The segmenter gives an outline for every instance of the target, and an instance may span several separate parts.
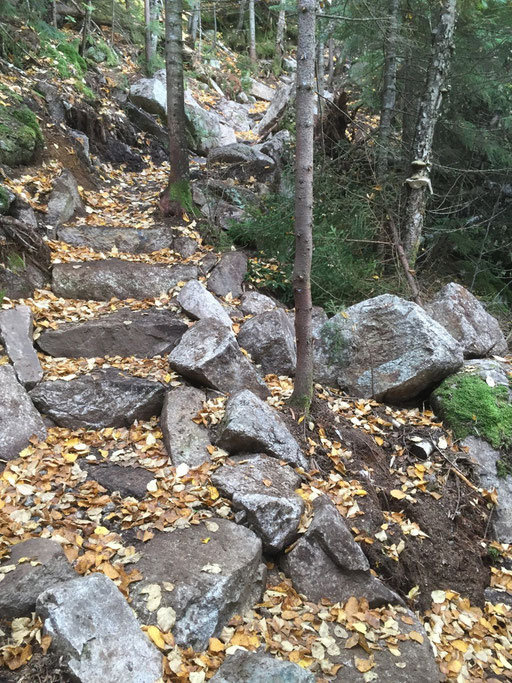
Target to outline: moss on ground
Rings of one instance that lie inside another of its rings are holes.
[[[35,154],[43,145],[43,136],[37,118],[33,112],[25,106],[19,107],[10,107],[0,106],[0,162],[9,166],[16,166],[29,163],[34,158]]]
[[[487,440],[495,449],[512,445],[512,405],[509,401],[509,393],[507,387],[503,386],[490,387],[480,376],[467,373],[460,373],[446,379],[433,394],[439,415],[459,440],[471,435],[478,436]]]

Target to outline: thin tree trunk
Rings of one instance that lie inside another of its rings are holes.
[[[383,78],[383,85],[381,107],[381,112],[377,153],[376,175],[378,180],[382,180],[386,174],[388,169],[389,144],[392,119],[395,111],[396,97],[397,55],[397,44],[399,28],[399,18],[400,0],[390,0],[389,13],[389,27],[386,35],[384,51],[385,55]]]
[[[297,0],[298,24],[296,119],[295,201],[295,257],[293,279],[295,310],[295,327],[297,346],[297,362],[294,389],[290,402],[307,412],[311,403],[313,391],[313,355],[311,283],[310,278],[313,247],[313,142],[314,120],[315,70],[315,18],[316,0]]]
[[[323,41],[319,37],[316,47],[316,75],[317,79],[318,101],[319,102],[318,107],[319,112],[321,112],[323,102],[322,99],[324,94],[325,72],[325,46]]]
[[[150,71],[150,67],[152,55],[152,45],[151,22],[151,0],[144,0],[144,9],[145,31],[145,63],[146,71],[147,75],[151,75]]]
[[[286,13],[284,8],[279,10],[276,32],[276,53],[279,59],[282,59],[284,52],[284,38],[286,26]]]
[[[335,48],[334,39],[331,31],[328,41],[328,81],[327,81],[329,88],[332,86],[334,75],[334,64]]]
[[[439,114],[443,93],[443,88],[450,64],[450,60],[453,49],[453,37],[456,21],[457,0],[443,0],[440,19],[435,31],[430,61],[424,93],[420,105],[413,146],[413,160],[411,164],[411,175],[406,181],[409,187],[408,197],[406,202],[403,234],[405,251],[409,264],[414,268],[422,234],[426,202],[426,188],[431,189],[429,174],[429,167],[435,128]]]
[[[55,28],[57,28],[57,13],[56,0],[52,0],[52,23]]]
[[[112,0],[111,11],[112,20],[111,33],[111,45],[114,46],[114,35],[115,15],[115,0]]]
[[[238,17],[237,31],[241,31],[243,29],[244,25],[245,17],[245,13],[247,2],[247,0],[241,0],[240,2],[239,19]]]
[[[167,116],[169,135],[170,171],[167,190],[160,197],[160,207],[164,215],[180,216],[191,204],[189,177],[189,161],[186,134],[186,124],[184,102],[183,60],[182,29],[182,0],[165,0],[165,7],[166,81],[167,85]]]
[[[79,52],[82,57],[84,56],[87,47],[87,43],[90,31],[91,18],[92,14],[92,5],[88,4],[85,4],[85,14],[83,23],[82,34],[82,38]]]
[[[214,28],[213,45],[213,49],[215,50],[217,46],[217,17],[216,4],[214,1],[213,6],[213,16]]]
[[[188,29],[192,39],[194,46],[196,41],[198,31],[199,19],[198,14],[200,10],[200,4],[199,0],[194,0],[190,17],[188,25]]]
[[[251,61],[255,64],[257,60],[256,47],[255,19],[254,0],[249,0],[249,54]]]

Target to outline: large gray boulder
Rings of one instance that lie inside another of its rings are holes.
[[[30,615],[35,609],[37,597],[45,590],[57,584],[78,577],[69,563],[59,543],[48,539],[38,538],[33,538],[26,541],[21,542],[11,547],[8,555],[0,563],[0,574],[2,578],[0,590],[0,618],[7,620]]]
[[[183,335],[182,339],[169,356],[169,361],[172,368],[180,374],[202,385],[228,393],[238,391],[246,386],[261,396],[266,396],[268,392],[266,386],[258,376],[253,366],[241,352],[233,332],[228,329],[226,325],[213,318],[206,318],[199,321]]]
[[[389,603],[402,603],[401,599],[378,579],[371,574],[368,561],[335,507],[325,495],[314,501],[315,516],[306,532],[295,545],[291,551],[281,558],[281,568],[291,579],[296,590],[311,600],[317,602],[324,598],[336,602],[345,602],[351,597],[366,598],[372,608]]]
[[[243,293],[242,284],[247,272],[247,265],[248,261],[247,256],[242,252],[237,251],[224,254],[221,258],[219,262],[212,271],[207,281],[207,288],[218,296],[224,297],[230,294],[235,298],[239,297]]]
[[[163,617],[171,617],[171,622],[175,621],[172,631],[177,643],[182,646],[202,650],[207,647],[209,638],[218,634],[234,614],[242,614],[259,602],[263,589],[264,570],[262,566],[261,542],[252,531],[227,520],[215,518],[191,527],[177,530],[170,534],[158,533],[140,548],[142,557],[135,566],[142,574],[145,579],[131,586],[132,605],[143,624],[157,624]]]
[[[164,443],[168,454],[175,466],[185,463],[191,467],[198,466],[211,459],[207,449],[211,444],[207,429],[202,425],[192,421],[203,407],[203,403],[206,399],[205,392],[196,388],[183,385],[166,393],[160,420]]]
[[[46,436],[46,429],[41,417],[23,386],[17,381],[14,370],[10,365],[0,366],[0,453],[2,458],[8,460],[17,458],[20,451],[29,445],[29,441],[33,436],[42,439]]]
[[[17,378],[26,389],[30,389],[38,383],[43,377],[43,371],[33,345],[33,329],[32,312],[28,306],[20,305],[12,309],[8,309],[0,312],[0,339],[3,343],[8,356],[14,368]]]
[[[427,307],[429,315],[445,328],[462,345],[465,358],[477,358],[492,355],[502,355],[507,353],[507,346],[505,338],[497,320],[487,312],[483,306],[474,295],[461,285],[452,282],[445,286],[440,291]]]
[[[70,171],[66,169],[58,177],[55,182],[48,203],[48,208],[45,222],[54,228],[58,228],[64,223],[71,219],[75,215],[86,216],[85,207],[80,196],[77,183],[74,177]]]
[[[495,489],[498,495],[498,501],[492,514],[492,528],[495,539],[502,543],[512,543],[512,475],[507,473],[506,462],[506,456],[498,450],[494,449],[488,442],[475,436],[469,436],[460,442],[460,445],[466,448],[470,457],[475,464],[476,473],[481,487],[489,491]]]
[[[238,650],[226,658],[220,668],[211,680],[214,683],[314,683],[315,679],[314,675],[294,663],[281,660],[263,652],[251,652],[244,650]]]
[[[52,651],[63,660],[73,679],[82,683],[108,683],[116,681],[131,681],[138,683],[154,683],[162,676],[162,656],[141,629],[130,607],[114,583],[104,575],[96,573],[63,583],[47,590],[40,595],[37,602],[37,611],[43,617],[45,630],[52,638]]]
[[[262,139],[277,128],[288,107],[292,105],[295,95],[295,83],[281,85],[276,93],[263,117],[254,128],[254,132]]]
[[[216,104],[216,109],[222,116],[225,123],[237,132],[247,132],[252,128],[253,122],[249,115],[250,105],[222,98]]]
[[[190,280],[180,291],[177,298],[180,305],[185,312],[194,319],[214,318],[231,330],[232,322],[227,312],[216,298],[206,289],[202,283],[197,280]]]
[[[31,399],[41,412],[47,415],[59,426],[73,429],[81,427],[96,429],[103,427],[113,427],[130,426],[136,420],[142,420],[161,413],[165,390],[160,383],[131,375],[113,368],[108,368],[95,371],[68,381],[60,380],[42,382],[30,392]]]
[[[148,113],[158,115],[165,121],[167,112],[167,92],[165,84],[158,78],[143,78],[134,83],[130,88],[130,99],[134,105],[139,107]]]
[[[244,513],[244,522],[262,539],[264,550],[271,553],[279,552],[294,540],[305,505],[301,497],[293,492],[300,484],[300,477],[289,467],[282,465],[276,459],[263,454],[245,456],[236,456],[229,459],[227,463],[215,471],[212,476],[212,482],[221,493],[232,500],[234,509]]]
[[[163,226],[156,228],[148,228],[144,229],[81,225],[60,228],[57,233],[58,239],[74,246],[84,246],[100,252],[108,252],[115,248],[120,252],[137,254],[142,253],[149,253],[173,247],[173,234],[172,230]]]
[[[293,466],[300,466],[307,470],[307,462],[299,445],[286,426],[278,412],[247,389],[233,395],[227,402],[225,415],[219,429],[217,443],[230,453],[252,453],[263,452],[279,460],[283,460]]]
[[[231,144],[236,142],[236,137],[234,129],[223,122],[219,114],[211,110],[207,111],[197,102],[190,91],[186,89],[185,94],[185,112],[187,120],[187,127],[191,138],[190,142],[193,150],[199,154],[207,155],[210,149],[221,146]]]
[[[153,308],[136,312],[126,308],[105,316],[78,323],[64,323],[58,329],[44,331],[37,340],[38,345],[46,354],[56,357],[96,357],[114,356],[147,358],[168,353],[175,347],[188,328],[172,311]]]
[[[276,92],[275,90],[263,83],[251,78],[250,80],[249,93],[255,97],[266,101],[270,102],[274,99]]]
[[[209,164],[219,164],[224,165],[220,173],[223,177],[236,178],[243,181],[253,177],[259,181],[263,181],[273,174],[276,164],[273,158],[256,148],[244,143],[236,143],[216,148],[209,150],[208,159]]]
[[[248,291],[243,293],[240,299],[240,309],[244,315],[257,315],[274,309],[277,307],[277,303],[270,297],[255,291]]]
[[[463,364],[463,348],[441,325],[428,316],[422,308],[414,303],[389,294],[385,294],[352,306],[345,311],[334,316],[317,331],[315,343],[315,379],[327,383],[336,383],[352,396],[371,397],[390,402],[408,400],[457,370]]]
[[[280,375],[294,375],[296,367],[296,348],[294,327],[284,309],[279,308],[262,313],[243,323],[238,334],[238,344],[250,353],[253,361],[261,366],[262,374],[274,373]]]
[[[197,278],[197,267],[190,265],[178,265],[172,266],[126,261],[118,259],[110,259],[78,263],[55,264],[53,268],[52,279],[52,288],[55,294],[67,298],[107,301],[114,297],[120,299],[134,298],[138,299],[151,298],[167,292],[179,282]]]

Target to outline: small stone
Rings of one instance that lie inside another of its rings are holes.
[[[165,446],[174,466],[184,463],[191,467],[196,467],[210,460],[207,448],[211,445],[208,432],[204,426],[193,421],[201,409],[206,398],[205,392],[197,388],[186,386],[180,386],[166,393],[161,416],[161,427]]]
[[[180,305],[186,313],[195,319],[214,318],[231,329],[232,325],[231,319],[226,311],[213,295],[197,280],[190,280],[180,291],[177,298]]]
[[[85,207],[81,198],[76,180],[70,171],[65,169],[56,180],[48,202],[48,210],[46,216],[45,222],[50,225],[56,228],[71,219],[75,214],[83,216],[86,214]]]
[[[243,293],[242,284],[247,271],[247,257],[243,252],[236,251],[224,254],[221,258],[218,264],[211,273],[207,282],[207,286],[209,290],[218,296],[225,297],[230,293],[235,299]]]
[[[0,312],[0,338],[4,345],[8,356],[12,363],[17,377],[21,384],[27,389],[34,387],[43,377],[43,371],[33,345],[32,337],[33,331],[32,312],[28,306],[20,305],[12,309],[8,309]]]
[[[264,652],[251,652],[244,650],[238,650],[231,655],[228,655],[220,668],[211,680],[212,683],[314,683],[315,679],[314,675],[294,663],[278,659]]]
[[[83,464],[80,460],[82,469],[86,470],[88,475],[88,479],[97,481],[102,486],[110,493],[118,491],[122,497],[133,497],[137,499],[141,499],[145,497],[147,493],[147,484],[154,478],[154,473],[150,472],[142,467],[127,467],[118,465],[108,462],[105,464],[96,465],[88,463]],[[108,512],[106,505],[103,512]]]

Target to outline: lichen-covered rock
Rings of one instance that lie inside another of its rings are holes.
[[[243,456],[235,456],[229,459],[226,464],[216,470],[212,476],[212,482],[221,493],[232,500],[234,509],[245,512],[244,522],[262,539],[264,548],[268,552],[274,553],[280,551],[293,541],[305,506],[301,497],[294,493],[294,489],[300,486],[300,477],[291,468],[281,464],[274,458],[261,454]]]
[[[277,307],[277,303],[270,297],[255,291],[246,291],[241,297],[240,309],[244,315],[257,315],[274,309]]]
[[[507,346],[505,338],[497,320],[487,312],[483,306],[474,295],[461,285],[452,282],[445,286],[430,303],[427,307],[428,312],[432,318],[442,325],[462,345],[465,358],[478,358],[493,355],[502,355],[507,353]]]
[[[422,308],[414,303],[389,294],[385,294],[357,304],[327,321],[316,334],[315,353],[315,376],[317,380],[332,383],[336,382],[351,395],[375,398],[386,401],[402,401],[412,398],[454,372],[462,365],[463,357],[462,347],[441,325],[428,316]]]
[[[264,452],[271,456],[295,466],[300,466],[307,470],[307,462],[299,445],[286,426],[278,412],[248,390],[246,389],[233,395],[227,402],[225,416],[219,428],[217,444],[232,454]]]
[[[262,594],[264,573],[261,563],[261,542],[252,531],[227,520],[215,518],[191,527],[177,530],[169,534],[157,532],[153,538],[139,547],[142,557],[135,566],[143,574],[144,580],[131,585],[132,606],[143,623],[156,625],[161,618],[171,619],[173,635],[179,645],[200,650],[207,648],[209,638],[218,634],[234,614],[242,614],[257,603]]]
[[[231,330],[232,322],[227,312],[212,294],[197,280],[190,280],[180,291],[177,298],[180,305],[185,312],[194,319],[214,318],[226,326]]]
[[[12,309],[8,309],[0,312],[0,338],[3,343],[8,356],[13,366],[18,379],[27,390],[33,387],[43,378],[43,371],[33,345],[33,326],[31,309],[27,306],[20,305]]]
[[[220,668],[212,679],[212,683],[314,683],[315,677],[309,672],[292,662],[280,660],[264,652],[251,652],[244,650],[238,650],[226,658]]]
[[[238,341],[241,347],[249,352],[253,361],[260,366],[263,374],[273,373],[279,375],[294,375],[296,366],[296,349],[294,328],[284,309],[277,308],[260,314],[243,323],[238,334]]]
[[[266,386],[258,376],[254,368],[240,350],[233,332],[215,318],[206,318],[199,321],[184,334],[180,342],[170,354],[169,361],[172,368],[179,373],[193,381],[214,389],[229,393],[238,391],[246,386],[263,397],[269,393]]]
[[[126,373],[113,368],[99,369],[87,375],[79,376],[69,381],[59,380],[42,382],[30,392],[31,399],[41,412],[47,415],[59,426],[73,429],[81,427],[96,429],[103,427],[112,427],[129,426],[137,419],[147,419],[152,416],[160,414],[164,398],[165,390],[160,383]]]
[[[151,309],[136,311],[126,308],[105,316],[77,323],[64,323],[55,330],[44,331],[37,340],[38,345],[46,354],[56,357],[76,357],[101,358],[108,356],[113,356],[149,358],[168,353],[175,347],[188,328],[186,324],[171,311],[167,310]]]
[[[185,90],[185,112],[187,120],[187,126],[190,137],[190,143],[193,150],[200,154],[207,155],[210,149],[221,146],[236,143],[236,137],[234,129],[222,122],[221,116],[213,111],[208,111],[199,105],[189,90]]]
[[[82,201],[78,188],[77,181],[69,170],[65,169],[55,181],[48,203],[48,209],[45,221],[48,224],[56,228],[71,219],[75,214],[82,216],[86,215],[85,207]]]
[[[164,443],[168,454],[174,465],[185,463],[191,467],[199,466],[210,459],[208,449],[211,444],[207,429],[202,425],[192,421],[203,407],[206,396],[205,392],[199,389],[182,385],[166,393],[160,420]]]
[[[139,107],[148,113],[158,115],[165,121],[167,112],[167,93],[165,85],[157,78],[144,78],[135,82],[130,88],[130,98],[134,105]]]
[[[38,538],[33,538],[10,547],[8,555],[4,557],[0,563],[0,573],[2,577],[0,595],[0,619],[8,620],[23,616],[30,616],[35,609],[37,597],[45,590],[57,584],[78,577],[69,563],[59,543],[48,539]]]
[[[43,138],[36,115],[26,106],[10,108],[10,107],[0,106],[0,163],[13,167],[30,163],[43,146]]]
[[[209,276],[207,283],[208,289],[219,296],[224,297],[230,294],[235,298],[239,297],[243,293],[242,284],[246,274],[248,261],[247,256],[242,252],[236,251],[224,254]]]
[[[162,676],[162,655],[142,631],[130,607],[114,583],[104,575],[96,573],[60,584],[43,592],[37,600],[37,611],[43,617],[45,630],[52,637],[51,650],[62,658],[73,679],[81,683],[93,683],[121,681],[143,683],[154,683]]]
[[[17,458],[20,451],[29,445],[29,440],[33,437],[43,438],[47,435],[43,421],[23,386],[17,381],[14,370],[10,365],[0,366],[0,451],[1,457],[8,460]]]
[[[143,228],[145,229],[99,226],[79,225],[75,226],[63,227],[58,230],[58,239],[74,246],[85,246],[97,251],[109,252],[114,248],[121,252],[137,254],[142,253],[149,253],[163,249],[173,248],[173,234],[172,230],[163,226],[155,228]]]
[[[133,298],[140,299],[155,297],[167,292],[179,282],[197,278],[197,268],[191,265],[181,264],[172,266],[126,261],[112,258],[112,259],[74,263],[55,264],[52,273],[52,289],[58,296],[88,300],[107,301],[114,297],[121,299]]]

